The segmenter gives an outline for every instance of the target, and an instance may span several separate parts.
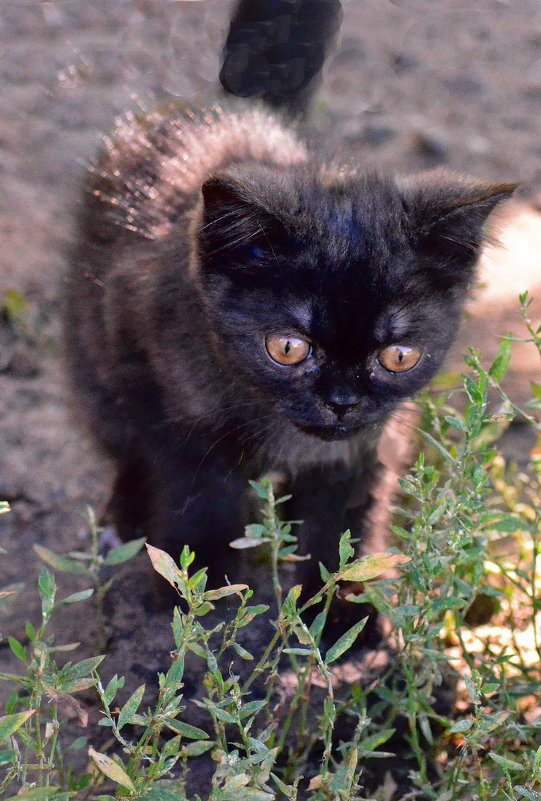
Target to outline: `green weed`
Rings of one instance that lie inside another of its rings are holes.
[[[179,566],[164,552],[147,545],[153,567],[176,589],[180,601],[173,614],[171,664],[159,677],[159,694],[152,707],[145,706],[145,685],[141,685],[119,708],[117,698],[124,681],[116,675],[104,686],[98,672],[102,656],[57,666],[50,619],[60,603],[74,603],[107,590],[100,567],[136,553],[141,541],[100,558],[95,524],[90,554],[73,553],[63,558],[41,548],[40,555],[55,569],[84,572],[94,587],[58,602],[54,578],[45,567],[39,581],[43,617],[38,627],[27,623],[28,648],[13,639],[8,643],[21,665],[20,675],[0,675],[16,687],[0,720],[0,765],[6,770],[0,793],[21,792],[17,799],[122,798],[161,801],[186,798],[189,765],[206,754],[215,765],[207,796],[215,801],[271,801],[276,798],[344,801],[397,799],[396,788],[385,766],[395,752],[405,763],[401,800],[466,801],[541,801],[541,720],[538,703],[541,681],[540,590],[541,448],[533,448],[527,470],[506,464],[497,447],[498,439],[517,415],[540,432],[541,385],[532,382],[532,402],[520,409],[501,386],[511,360],[514,336],[503,336],[497,357],[487,370],[475,350],[467,354],[462,393],[451,406],[442,395],[425,393],[421,396],[423,452],[401,483],[402,500],[393,528],[397,548],[357,560],[348,531],[339,540],[340,569],[332,574],[322,568],[322,591],[301,603],[301,586],[283,591],[280,563],[299,559],[294,523],[279,519],[280,503],[268,481],[252,485],[262,504],[261,521],[250,526],[234,548],[266,546],[271,552],[274,608],[255,602],[253,591],[243,583],[208,590],[205,568],[192,572],[194,553],[184,547]],[[366,621],[362,619],[324,651],[321,637],[338,582],[362,584],[362,592],[350,597],[351,603],[371,603],[392,624],[383,648],[391,655],[388,666],[337,694],[333,671],[352,651]],[[66,766],[60,735],[65,708],[83,717],[85,708],[73,695],[82,689],[98,693],[103,715],[100,725],[110,730],[113,745],[101,751],[90,744],[99,740],[91,730],[84,745],[96,770],[77,775]],[[201,662],[205,695],[195,701],[206,723],[194,727],[184,690],[186,657]],[[243,628],[257,625],[262,614],[274,621],[273,633],[258,653],[251,653],[241,644]],[[529,319],[528,293],[520,299],[528,340],[541,357],[541,331]],[[276,704],[284,671],[295,678],[286,704]],[[368,768],[379,760],[381,781],[367,784]],[[229,602],[218,619],[210,613],[226,598]],[[456,703],[440,700],[456,685]]]

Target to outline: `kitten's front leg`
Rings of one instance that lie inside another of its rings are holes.
[[[310,560],[300,563],[299,578],[303,584],[304,594],[313,594],[321,585],[319,566],[320,561],[331,573],[338,569],[338,545],[340,536],[346,528],[346,507],[355,482],[355,472],[350,470],[330,470],[323,467],[317,467],[299,475],[291,484],[292,499],[288,502],[287,511],[288,518],[303,521],[298,529],[299,551],[302,555],[310,554]]]
[[[372,489],[376,483],[379,470],[374,451],[370,458],[360,462],[350,468],[314,469],[299,476],[291,485],[292,498],[286,512],[291,519],[303,520],[299,533],[299,554],[310,554],[310,560],[299,563],[298,580],[303,586],[302,599],[306,600],[315,594],[322,586],[319,565],[320,561],[331,573],[339,568],[339,540],[343,532],[349,528],[353,538],[359,539],[361,545],[370,525],[368,514],[373,504]],[[372,608],[353,604],[344,600],[343,596],[354,587],[346,584],[331,605],[324,638],[333,641],[358,620],[368,614],[369,618],[362,640],[374,644],[379,638],[379,629],[376,614]],[[362,547],[353,545],[360,552]],[[321,607],[317,606],[314,611],[319,611]]]
[[[204,566],[208,566],[208,587],[213,588],[223,585],[226,574],[232,581],[236,579],[238,554],[228,547],[229,542],[243,535],[245,525],[249,522],[249,501],[246,478],[239,468],[223,455],[206,456],[192,453],[166,452],[162,450],[150,461],[151,469],[150,483],[152,490],[152,505],[149,526],[149,538],[151,543],[166,551],[177,561],[184,545],[195,551],[196,557],[191,573]]]

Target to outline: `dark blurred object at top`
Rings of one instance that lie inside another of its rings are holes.
[[[305,110],[318,85],[317,78],[327,55],[337,39],[343,14],[340,0],[240,0],[232,17],[224,51],[220,80],[226,92],[239,97],[261,98],[271,106],[295,114]]]

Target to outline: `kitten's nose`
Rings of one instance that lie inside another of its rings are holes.
[[[353,410],[358,405],[360,398],[355,392],[347,390],[335,391],[326,402],[327,406],[339,417],[343,417],[347,412]]]

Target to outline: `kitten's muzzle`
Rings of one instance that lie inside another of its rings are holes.
[[[337,425],[333,426],[304,426],[300,427],[303,432],[325,441],[333,441],[344,440],[352,437],[359,433],[362,430],[368,427],[364,425],[356,426],[350,426]]]
[[[357,411],[362,400],[357,392],[350,388],[346,387],[335,388],[331,395],[325,401],[325,405],[336,415],[338,423],[341,423],[346,414]]]

